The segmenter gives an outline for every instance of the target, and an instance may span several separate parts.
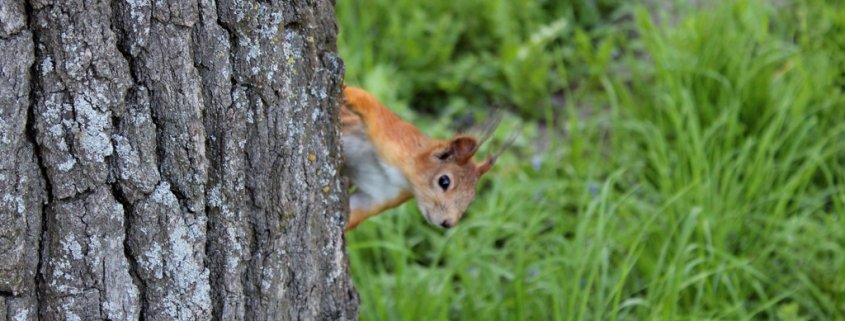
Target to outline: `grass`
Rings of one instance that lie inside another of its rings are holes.
[[[372,320],[845,320],[845,20],[845,5],[836,0],[778,1],[748,0],[662,4],[613,1],[449,1],[369,0],[337,2],[341,33],[338,47],[347,64],[347,81],[373,91],[399,113],[435,136],[445,136],[463,120],[480,116],[492,106],[510,110],[489,148],[494,148],[512,131],[522,127],[521,138],[480,184],[478,197],[458,227],[445,231],[428,226],[411,203],[369,220],[347,235],[352,274],[361,298],[360,319]]]

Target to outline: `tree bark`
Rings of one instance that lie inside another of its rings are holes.
[[[337,119],[343,72],[342,62],[336,55],[336,26],[333,1],[150,0],[0,0],[0,181],[0,320],[356,320],[358,297],[350,281],[342,232],[346,219],[346,190],[340,177],[340,149]]]

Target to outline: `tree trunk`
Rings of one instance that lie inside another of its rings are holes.
[[[337,116],[344,67],[335,53],[336,29],[333,1],[150,0],[0,0],[0,182],[0,320],[323,320],[356,319],[358,297],[350,282],[342,235],[346,214],[346,192],[339,174],[340,149]]]

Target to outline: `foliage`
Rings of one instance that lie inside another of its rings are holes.
[[[438,111],[445,109],[496,105],[518,106],[523,114],[537,117],[549,103],[549,93],[562,90],[567,84],[564,77],[570,73],[581,76],[589,71],[580,65],[586,60],[593,60],[598,65],[607,62],[609,52],[601,53],[602,57],[594,57],[589,50],[577,50],[568,40],[576,35],[580,42],[590,42],[584,29],[602,29],[601,21],[608,18],[622,0],[523,1],[503,0],[476,0],[456,1],[369,0],[340,2],[337,9],[342,34],[339,40],[340,51],[347,65],[347,81],[410,98],[415,107]],[[570,69],[563,63],[575,65]]]
[[[457,228],[446,231],[426,225],[413,203],[369,220],[348,235],[352,274],[362,299],[361,320],[758,320],[845,320],[845,94],[845,5],[833,0],[781,1],[744,0],[658,6],[651,3],[621,6],[622,1],[369,1],[337,3],[341,28],[340,49],[348,67],[348,81],[368,88],[428,132],[443,136],[465,112],[482,113],[498,103],[515,113],[502,123],[489,149],[496,148],[509,133],[522,127],[521,138],[482,182],[478,198]]]

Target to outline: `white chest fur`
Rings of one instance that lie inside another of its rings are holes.
[[[409,183],[400,170],[380,160],[369,140],[360,136],[343,134],[341,138],[343,145],[345,159],[344,172],[358,189],[350,198],[350,207],[353,211],[360,208],[368,208],[377,204],[383,204],[398,197],[403,192],[408,191]]]

